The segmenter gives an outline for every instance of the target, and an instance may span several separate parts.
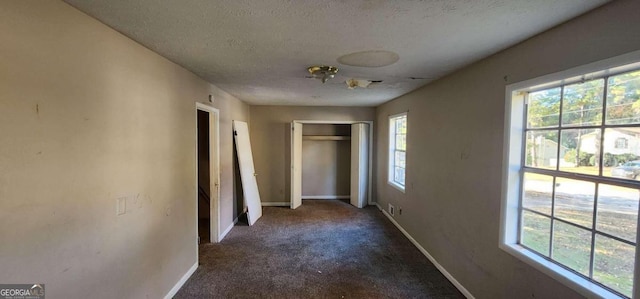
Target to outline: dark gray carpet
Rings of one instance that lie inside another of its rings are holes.
[[[376,207],[358,209],[344,202],[336,200],[305,200],[302,206],[294,211],[284,207],[264,207],[263,216],[254,226],[236,225],[220,244],[200,244],[200,266],[174,298],[464,298],[462,294],[428,261]]]

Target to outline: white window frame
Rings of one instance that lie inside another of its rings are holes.
[[[407,150],[405,148],[405,186],[395,181],[394,177],[395,171],[395,157],[396,145],[395,147],[396,139],[395,120],[404,117],[407,121],[407,132],[408,134],[408,119],[407,112],[404,112],[388,116],[390,117],[388,122],[389,126],[389,144],[388,167],[388,184],[392,186],[400,191],[404,193],[405,192],[406,178],[406,154]],[[406,139],[407,134],[404,135]]]
[[[523,147],[524,119],[524,111],[525,99],[527,92],[580,82],[589,79],[632,70],[640,68],[640,50],[634,52],[533,79],[506,86],[505,103],[505,119],[502,186],[501,211],[499,247],[511,255],[573,289],[586,297],[617,298],[623,298],[596,283],[592,282],[557,264],[548,260],[518,244],[519,226],[519,210],[521,191],[521,179]],[[640,249],[636,248],[635,265],[633,298],[640,299],[640,283],[636,282],[640,279]]]

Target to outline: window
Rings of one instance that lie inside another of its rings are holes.
[[[389,164],[388,183],[402,191],[405,191],[406,155],[407,118],[407,114],[405,113],[389,116],[389,126],[390,130],[389,143]]]
[[[615,148],[618,149],[627,149],[628,147],[628,139],[624,138],[617,138],[615,142]]]
[[[572,77],[561,77],[546,82],[537,80],[528,87],[527,82],[508,87],[509,134],[507,150],[501,228],[501,248],[580,291],[587,296],[630,298],[634,296],[634,276],[637,270],[638,213],[640,198],[640,63]]]

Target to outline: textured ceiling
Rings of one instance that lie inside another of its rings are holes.
[[[265,105],[309,105],[374,106],[409,92],[431,81],[608,2],[604,0],[432,0],[419,1],[353,0],[329,1],[307,0],[243,0],[223,1],[201,0],[65,0],[70,4],[250,104]],[[382,50],[398,53],[400,59],[392,65],[380,67],[361,67],[339,64],[338,57],[357,52]],[[323,85],[319,80],[307,78],[307,67],[316,64],[332,65],[341,68],[337,76]],[[348,89],[344,81],[350,78],[384,80],[365,88]]]

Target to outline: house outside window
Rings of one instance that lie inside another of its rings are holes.
[[[587,74],[574,74],[570,77],[559,77],[547,82],[538,79],[508,87],[508,146],[507,150],[501,228],[501,248],[588,296],[631,298],[634,294],[637,268],[638,214],[640,195],[640,105],[640,62]]]
[[[405,188],[406,163],[407,121],[407,113],[403,113],[395,115],[389,117],[389,148],[388,183],[398,189],[404,192]]]

